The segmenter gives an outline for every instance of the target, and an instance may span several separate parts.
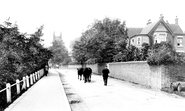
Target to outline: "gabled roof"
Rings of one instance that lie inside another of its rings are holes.
[[[170,28],[174,34],[183,34],[183,32],[179,25],[177,24],[167,24]]]
[[[150,24],[143,28],[140,34],[149,34],[149,33],[159,22],[160,21],[155,21],[157,22],[154,22]]]
[[[143,28],[128,28],[128,36],[131,37],[135,36],[136,35],[149,35],[154,31],[155,31],[157,27],[158,27],[160,23],[164,25],[164,26],[172,35],[177,34],[184,34],[182,30],[178,24],[174,24],[164,23],[166,22],[162,19],[159,19],[159,20],[150,24],[149,24]]]
[[[132,37],[136,35],[140,34],[140,33],[142,29],[143,28],[128,28],[127,27],[128,31],[127,34],[128,32],[128,37]]]

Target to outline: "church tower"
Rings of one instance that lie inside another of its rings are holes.
[[[54,30],[53,37],[53,41],[61,41],[62,39],[62,34],[61,31],[59,36],[58,37],[55,33],[55,32]]]

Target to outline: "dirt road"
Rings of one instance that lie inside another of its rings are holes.
[[[61,73],[61,79],[63,84],[70,103],[71,107],[73,111],[159,111],[172,111],[177,110],[175,111],[180,111],[185,109],[185,98],[178,96],[174,94],[170,94],[163,92],[154,90],[135,84],[124,81],[118,80],[113,78],[109,78],[108,81],[108,85],[106,86],[103,85],[103,81],[101,76],[97,75],[92,75],[92,82],[88,83],[84,83],[84,82],[77,79],[77,73],[76,69],[57,69],[57,71]]]

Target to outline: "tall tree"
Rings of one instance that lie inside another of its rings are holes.
[[[53,64],[61,65],[64,64],[62,65],[67,64],[70,62],[70,58],[68,54],[68,52],[64,44],[63,40],[56,40],[52,42],[52,46],[48,48],[51,50],[51,51],[53,55],[53,57],[52,57],[50,62]]]
[[[80,40],[75,42],[77,43],[75,45],[73,48],[74,56],[79,61],[87,62],[86,61],[90,59],[95,61],[97,63],[113,62],[113,56],[117,54],[118,53],[117,44],[120,41],[125,43],[121,43],[127,45],[127,31],[125,27],[125,22],[123,22],[121,23],[118,19],[112,20],[108,18],[106,18],[102,20],[104,21],[96,20],[95,22],[88,30],[83,33]],[[80,56],[78,57],[76,57],[76,56]]]

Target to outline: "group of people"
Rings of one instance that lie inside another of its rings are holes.
[[[85,67],[87,68],[77,68],[78,74],[78,79],[82,80],[82,77],[83,75],[84,83],[92,81],[91,80],[92,69],[89,67]],[[108,68],[107,67],[106,65],[105,67],[102,71],[103,81],[104,81],[104,85],[107,86],[108,78],[110,72]]]
[[[84,68],[77,68],[78,74],[78,79],[82,80],[82,77],[83,75],[84,83],[92,81],[91,80],[92,69],[90,67],[86,67]]]

